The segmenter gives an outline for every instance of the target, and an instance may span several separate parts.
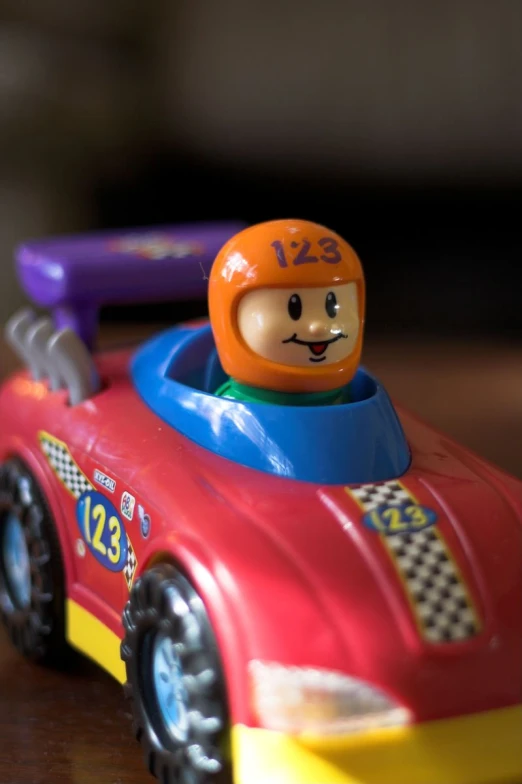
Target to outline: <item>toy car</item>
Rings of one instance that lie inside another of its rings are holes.
[[[177,325],[140,346],[104,353],[94,351],[98,307],[108,302],[204,296],[211,262],[220,245],[239,228],[234,225],[206,225],[26,243],[18,254],[20,280],[34,303],[54,310],[55,324],[24,310],[8,324],[8,337],[28,366],[5,382],[0,393],[0,609],[8,633],[20,652],[40,662],[61,662],[70,645],[96,661],[123,684],[132,705],[135,731],[150,771],[164,783],[209,784],[230,775],[236,784],[494,784],[522,782],[522,483],[395,406],[378,380],[362,367],[354,378],[351,401],[343,405],[289,407],[231,400],[212,394],[225,379],[206,320]]]

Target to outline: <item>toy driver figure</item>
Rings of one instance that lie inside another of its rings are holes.
[[[320,225],[303,220],[276,220],[252,226],[235,235],[220,251],[211,270],[209,286],[209,309],[212,328],[221,365],[230,378],[216,391],[217,395],[244,401],[296,405],[324,405],[349,401],[349,384],[356,372],[361,356],[365,305],[365,286],[362,268],[356,253],[340,236]]]

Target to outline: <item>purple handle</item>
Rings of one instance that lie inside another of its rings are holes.
[[[106,304],[165,301],[205,297],[210,269],[216,255],[227,240],[246,226],[241,223],[208,223],[188,225],[147,228],[25,242],[17,251],[17,271],[25,293],[36,304],[53,310],[57,326],[71,326],[89,346],[93,344],[100,306]]]

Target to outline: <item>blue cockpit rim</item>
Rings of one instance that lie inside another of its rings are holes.
[[[405,473],[410,465],[411,455],[400,421],[386,392],[378,380],[364,368],[360,368],[350,385],[351,402],[336,405],[300,406],[275,405],[270,403],[249,403],[217,397],[213,393],[227,378],[219,362],[210,325],[196,326],[182,325],[174,327],[150,339],[135,352],[131,365],[131,375],[135,388],[144,401],[160,418],[194,442],[220,456],[245,466],[279,476],[321,484],[362,484],[397,478]]]

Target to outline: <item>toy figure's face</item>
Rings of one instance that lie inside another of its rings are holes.
[[[360,326],[356,283],[348,283],[337,286],[293,289],[285,288],[262,288],[251,291],[243,296],[238,305],[238,328],[245,343],[257,354],[276,363],[294,366],[311,368],[339,362],[350,356],[355,347]]]

